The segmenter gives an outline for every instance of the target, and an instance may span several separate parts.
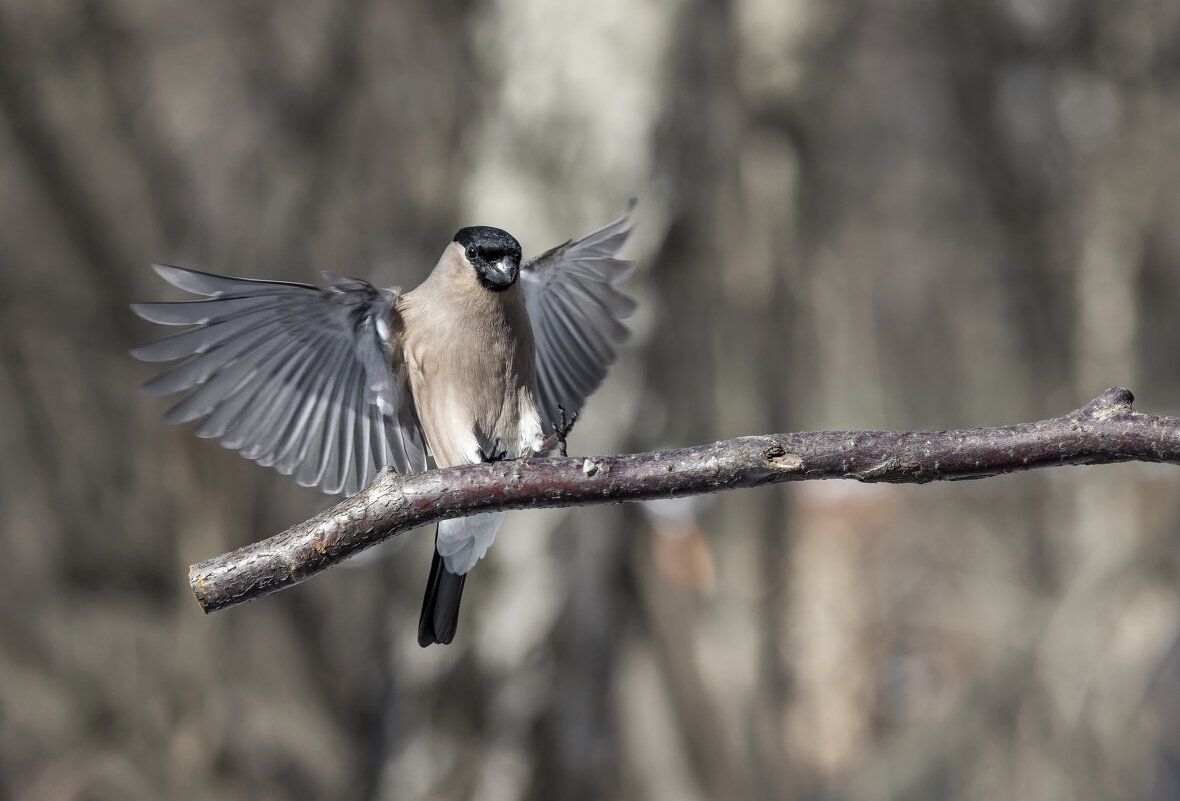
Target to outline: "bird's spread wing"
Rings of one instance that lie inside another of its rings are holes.
[[[165,414],[167,422],[179,423],[200,419],[195,434],[219,439],[222,445],[294,478],[303,486],[317,486],[329,493],[356,494],[387,466],[403,474],[426,469],[426,447],[400,361],[400,318],[394,309],[397,295],[362,281],[325,274],[332,286],[326,289],[303,284],[222,277],[177,267],[153,265],[159,276],[180,289],[209,298],[205,300],[135,304],[131,309],[142,318],[158,324],[196,326],[132,350],[133,356],[145,361],[185,360],[145,383],[144,391],[151,396],[193,390]]]
[[[543,421],[551,427],[557,426],[561,418],[560,406],[568,417],[579,410],[604,377],[610,364],[615,360],[617,347],[628,337],[628,330],[619,322],[634,310],[635,302],[615,287],[631,271],[631,262],[616,257],[629,235],[629,216],[635,204],[632,200],[622,218],[582,239],[565,243],[527,262],[520,270],[521,284],[535,342],[539,408]]]

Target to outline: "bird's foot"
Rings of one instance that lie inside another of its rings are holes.
[[[580,410],[574,412],[572,416],[567,419],[567,415],[563,405],[559,404],[558,409],[560,416],[560,423],[554,427],[554,435],[560,452],[563,457],[568,457],[566,437],[570,433],[580,414]]]
[[[482,462],[497,462],[505,460],[507,457],[507,452],[506,450],[486,452],[483,448],[479,448],[479,455]]]

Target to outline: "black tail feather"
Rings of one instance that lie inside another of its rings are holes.
[[[418,642],[423,648],[435,643],[444,644],[451,643],[456,633],[460,603],[466,575],[456,575],[447,570],[439,553],[435,549],[426,589],[419,623]]]

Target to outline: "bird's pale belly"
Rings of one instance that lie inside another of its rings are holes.
[[[420,365],[411,360],[411,385],[427,440],[440,467],[506,458],[519,458],[539,450],[544,438],[540,419],[532,393],[532,388],[513,381],[511,373],[502,366],[472,364],[470,360],[452,359],[445,362],[451,368],[432,371],[429,365]]]

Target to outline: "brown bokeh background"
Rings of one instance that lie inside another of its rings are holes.
[[[126,350],[157,334],[127,311],[131,301],[178,297],[147,269],[153,260],[241,275],[314,282],[323,268],[385,284],[416,285],[458,226],[489,223],[513,231],[531,254],[611,220],[637,195],[634,339],[571,437],[574,454],[644,450],[774,430],[967,427],[1057,416],[1116,384],[1133,388],[1144,411],[1180,414],[1180,4],[1147,0],[610,0],[576,5],[525,0],[293,3],[0,0],[0,799],[1165,799],[1180,795],[1180,517],[1175,469],[1144,465],[1058,470],[970,483],[901,488],[818,482],[663,504],[513,514],[469,583],[457,643],[421,651],[414,633],[432,538],[421,530],[289,592],[205,618],[187,587],[186,565],[300,522],[332,501],[161,420],[166,404],[136,391],[151,372]]]

